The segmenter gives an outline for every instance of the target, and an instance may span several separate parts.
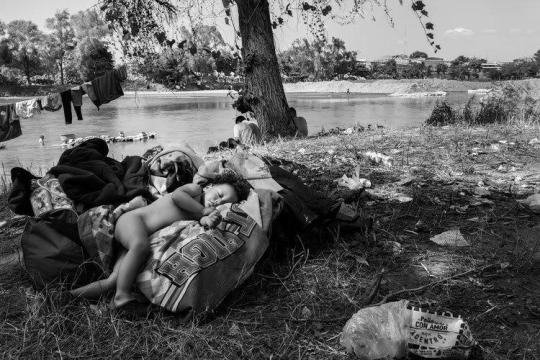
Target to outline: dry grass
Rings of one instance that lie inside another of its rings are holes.
[[[466,316],[487,359],[538,359],[540,331],[540,274],[524,231],[540,222],[540,217],[517,206],[516,199],[539,190],[538,148],[527,144],[532,137],[540,137],[539,129],[502,127],[457,128],[424,128],[407,131],[384,132],[372,131],[356,134],[275,142],[253,150],[293,171],[312,187],[359,206],[364,215],[376,219],[376,228],[371,236],[344,232],[334,225],[321,226],[276,244],[244,285],[229,296],[214,314],[184,324],[174,315],[152,310],[145,316],[130,318],[108,310],[105,301],[64,305],[51,300],[54,292],[36,293],[31,290],[23,270],[16,261],[0,265],[0,301],[5,304],[0,311],[0,350],[5,358],[110,358],[277,359],[341,359],[347,357],[339,343],[339,334],[346,320],[367,302],[380,271],[385,272],[373,302],[379,301],[388,293],[431,283],[465,271],[491,264],[496,268],[444,281],[421,292],[414,292],[402,297],[421,302],[430,301],[435,308],[446,309]],[[430,236],[455,227],[460,228],[472,247],[462,249],[444,248],[429,242]],[[337,187],[335,180],[345,174],[352,175],[356,166],[375,186],[367,195]],[[387,168],[371,163],[360,154],[369,149],[393,156],[395,166]],[[16,243],[18,226],[2,230],[0,242]],[[413,197],[412,202],[400,203],[394,200],[397,193]],[[489,191],[488,195],[476,195],[480,180]],[[415,226],[420,219],[424,226]]]

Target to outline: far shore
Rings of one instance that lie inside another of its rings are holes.
[[[390,94],[394,93],[407,94],[445,91],[445,92],[489,89],[503,82],[464,81],[440,79],[404,79],[398,80],[389,79],[385,80],[363,80],[349,81],[345,80],[312,82],[284,83],[285,93],[347,93],[382,94]],[[165,96],[227,96],[230,90],[224,89],[200,90],[164,90],[163,86],[157,85],[153,89],[133,90],[132,84],[126,84],[125,91],[125,96],[150,96],[154,95]],[[53,92],[57,92],[70,85],[56,85],[52,86],[38,86],[0,87],[0,94],[7,94],[7,96],[0,96],[0,99],[21,98],[27,98],[44,95]],[[540,92],[540,79],[529,79],[525,80],[505,81],[509,83],[521,85]]]

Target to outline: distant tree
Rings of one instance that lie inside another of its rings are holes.
[[[43,46],[44,34],[38,28],[36,24],[30,21],[22,20],[14,20],[7,25],[7,36],[6,40],[11,56],[10,66],[21,70],[24,74],[28,84],[31,84],[31,77],[36,74],[40,73],[42,63],[39,52],[40,46]]]
[[[387,61],[386,61],[382,67],[382,72],[385,76],[383,77],[392,78],[396,78],[398,77],[397,68],[397,64],[395,59],[391,59]]]
[[[533,57],[536,63],[540,66],[540,50],[538,50],[534,55]]]
[[[470,75],[469,64],[470,58],[460,55],[452,61],[448,71],[450,78],[455,79],[461,80],[470,79]]]
[[[113,68],[114,64],[113,57],[108,46],[107,40],[112,34],[103,18],[101,14],[93,9],[85,11],[81,11],[71,16],[70,21],[77,44],[76,50],[71,57],[68,65],[71,78],[79,78],[85,81],[91,80],[102,75],[107,71]]]
[[[446,64],[442,63],[438,64],[437,64],[436,68],[436,72],[438,77],[445,76],[447,71],[448,71],[448,67]]]
[[[468,65],[471,74],[474,78],[478,79],[481,71],[482,71],[482,64],[487,63],[487,59],[481,59],[473,57],[469,60]]]
[[[89,81],[104,74],[109,70],[112,70],[114,66],[112,55],[104,43],[94,38],[86,38],[81,41],[78,46],[80,67],[79,73],[84,81]]]
[[[420,58],[424,58],[424,59],[428,58],[428,56],[425,52],[419,51],[414,51],[409,57],[412,59]]]
[[[48,45],[52,56],[55,60],[60,74],[60,80],[61,84],[64,84],[64,73],[65,57],[68,52],[73,50],[76,45],[75,34],[70,22],[70,15],[67,10],[60,10],[55,13],[54,17],[46,19],[46,27],[53,32],[49,35],[50,39]]]

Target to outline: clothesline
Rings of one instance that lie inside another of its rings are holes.
[[[103,75],[93,80],[71,88],[58,93],[51,93],[45,96],[38,97],[10,104],[0,105],[0,142],[10,140],[21,136],[22,132],[20,122],[20,118],[29,118],[39,113],[43,110],[52,111],[57,111],[63,107],[65,123],[71,125],[73,116],[72,111],[72,105],[78,120],[83,120],[81,108],[82,106],[82,96],[87,95],[97,108],[124,95],[121,84],[127,77],[127,71],[125,66],[107,72]]]

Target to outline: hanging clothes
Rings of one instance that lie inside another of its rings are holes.
[[[99,110],[100,106],[118,98],[119,97],[124,95],[120,82],[121,82],[121,77],[118,71],[114,70],[113,71],[109,71],[104,75],[95,79],[91,81],[96,98],[93,102]]]
[[[73,105],[74,108],[77,115],[78,120],[83,120],[81,109],[82,105],[82,98],[83,92],[80,86],[78,86],[71,89],[71,97]]]
[[[34,115],[40,113],[42,108],[41,106],[41,102],[39,99],[35,98],[36,99],[32,99],[19,102],[16,103],[15,106],[16,113],[19,117],[24,118],[29,118]]]
[[[14,104],[9,104],[7,105],[0,105],[0,142],[10,140],[22,135],[19,119],[16,113],[15,106]]]
[[[43,97],[39,100],[41,100],[42,108],[48,111],[55,111],[59,110],[62,106],[62,101],[59,93],[54,93]]]
[[[65,124],[72,124],[72,112],[71,108],[73,99],[72,96],[72,89],[61,92],[60,94],[63,106],[65,119]],[[81,106],[82,104],[82,92],[80,95],[80,101],[76,98],[77,103],[81,105],[75,107],[75,103],[73,104],[78,120],[82,120]]]
[[[95,93],[93,87],[92,83],[88,82],[81,84],[81,89],[83,93],[83,94],[87,94],[91,101],[94,103],[97,101],[97,98]]]

